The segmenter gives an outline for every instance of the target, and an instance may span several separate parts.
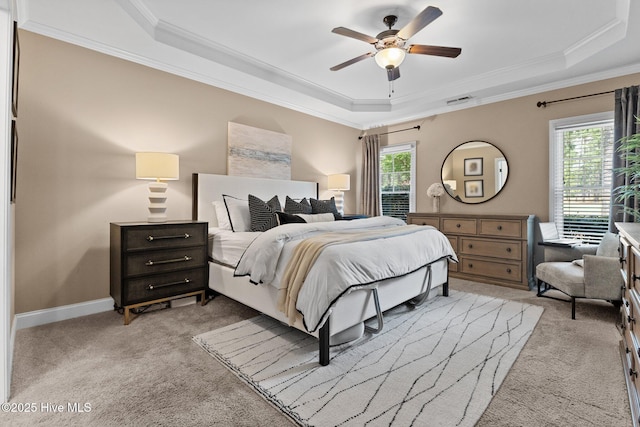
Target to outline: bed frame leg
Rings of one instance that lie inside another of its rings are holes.
[[[323,366],[329,365],[330,361],[330,334],[329,319],[327,319],[324,325],[320,328],[319,333],[319,364]]]

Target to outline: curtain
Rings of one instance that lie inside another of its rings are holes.
[[[640,127],[637,123],[637,118],[640,118],[640,104],[638,100],[639,85],[615,90],[615,97],[614,122],[614,145],[613,162],[612,166],[614,171],[612,187],[611,210],[609,229],[615,231],[614,222],[634,222],[633,217],[623,208],[638,209],[640,200],[627,200],[624,207],[616,200],[617,196],[616,188],[620,186],[630,184],[632,178],[625,174],[615,172],[617,168],[628,166],[625,159],[620,156],[618,152],[621,138],[628,137],[636,133],[640,132]]]
[[[370,216],[380,216],[380,174],[379,170],[380,154],[379,135],[366,135],[362,141],[362,157],[363,161],[362,174],[362,196],[363,214]]]

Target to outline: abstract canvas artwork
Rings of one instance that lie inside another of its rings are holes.
[[[278,179],[291,179],[291,154],[292,138],[288,135],[236,123],[228,122],[228,175]]]

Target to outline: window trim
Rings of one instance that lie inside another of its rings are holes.
[[[409,212],[415,212],[416,206],[416,148],[417,142],[414,141],[389,145],[380,147],[379,154],[381,158],[384,155],[407,151],[411,151],[411,161],[410,172],[411,176],[409,198]],[[380,205],[379,207],[381,215],[383,211],[382,206],[382,191],[380,187],[379,192]],[[383,173],[380,170],[380,175]]]
[[[549,181],[548,186],[549,208],[548,215],[551,222],[555,221],[555,210],[556,206],[555,199],[554,183],[555,179],[554,175],[558,166],[558,161],[559,155],[558,150],[563,150],[563,143],[558,144],[556,137],[556,133],[560,128],[577,125],[614,120],[614,111],[608,111],[606,112],[596,113],[552,120],[549,121]],[[557,230],[562,233],[561,227]]]

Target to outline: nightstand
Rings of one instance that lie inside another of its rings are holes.
[[[135,222],[110,224],[110,293],[115,302],[114,309],[124,309],[124,324],[128,325],[131,320],[131,309],[171,300],[177,297],[199,296],[202,306],[205,302],[205,295],[208,284],[207,223],[194,221],[171,221],[162,223]]]

